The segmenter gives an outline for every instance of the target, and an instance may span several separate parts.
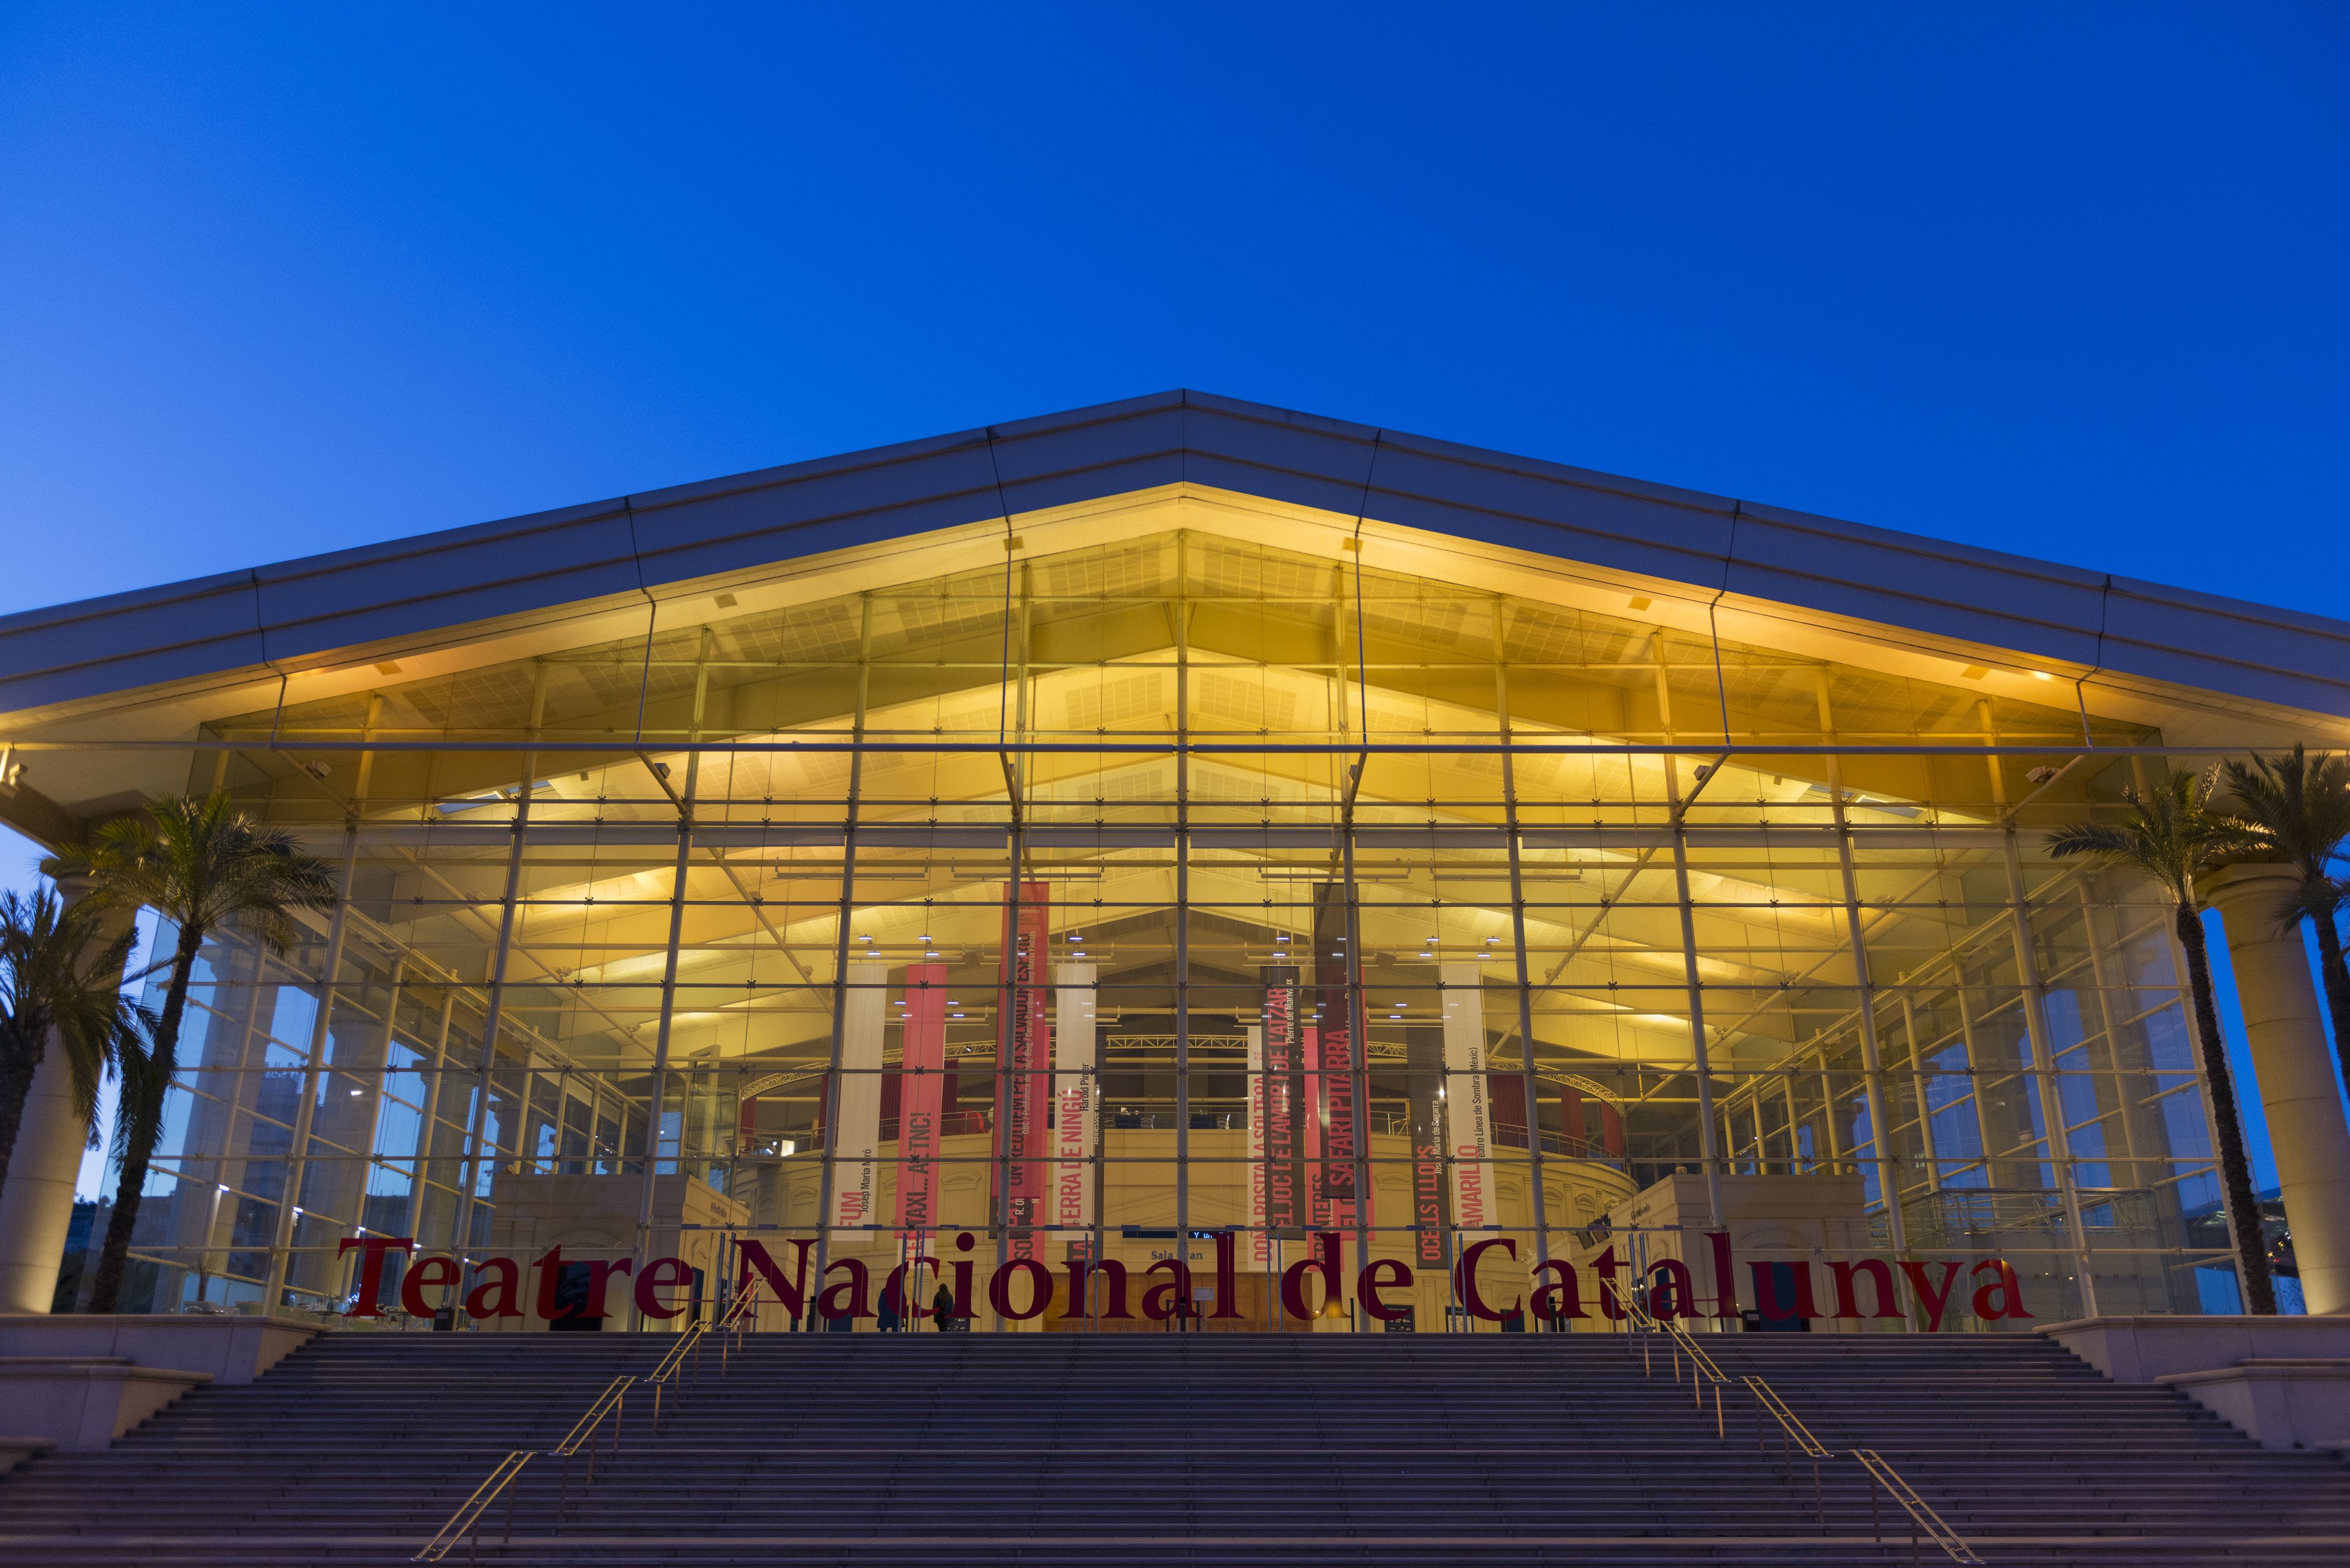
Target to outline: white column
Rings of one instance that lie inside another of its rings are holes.
[[[60,1271],[84,1145],[83,1127],[71,1112],[70,1068],[53,1041],[31,1085],[0,1204],[0,1314],[49,1313]]]
[[[2281,929],[2274,909],[2298,879],[2291,867],[2254,865],[2233,867],[2199,884],[2199,892],[2222,916],[2251,1051],[2308,1310],[2313,1314],[2350,1313],[2350,1136],[2314,985],[2298,925]]]
[[[70,1069],[62,1048],[53,1033],[28,1094],[5,1185],[0,1188],[0,1314],[46,1314],[50,1312],[72,1216],[76,1187],[85,1144],[86,1125],[73,1114]],[[78,900],[84,888],[68,882],[59,890],[68,905]],[[120,926],[109,920],[102,934],[118,932]]]

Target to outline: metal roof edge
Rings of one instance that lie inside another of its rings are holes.
[[[1189,389],[1178,389],[0,616],[0,712],[39,708],[629,593],[648,593],[730,571],[1184,482],[1684,582],[1699,587],[2299,707],[2350,715],[2349,622]]]

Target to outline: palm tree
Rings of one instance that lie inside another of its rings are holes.
[[[2074,823],[2049,834],[2047,846],[2053,857],[2087,857],[2101,864],[2135,871],[2158,883],[2173,903],[2174,929],[2185,954],[2205,1077],[2211,1096],[2223,1188],[2251,1311],[2272,1315],[2276,1310],[2266,1255],[2262,1217],[2256,1200],[2231,1077],[2217,1015],[2204,930],[2197,911],[2196,877],[2251,848],[2241,828],[2210,810],[2208,780],[2184,771],[2172,771],[2154,791],[2124,790],[2129,815],[2120,823]]]
[[[238,926],[275,952],[283,952],[295,937],[294,909],[332,905],[336,893],[329,863],[300,851],[289,834],[260,825],[234,806],[224,792],[199,800],[185,796],[157,803],[141,815],[115,820],[102,826],[88,844],[63,853],[43,867],[52,875],[84,874],[94,880],[97,896],[121,905],[149,907],[177,929],[168,983],[151,1049],[135,1064],[126,1059],[120,1116],[121,1133],[116,1200],[94,1276],[90,1311],[114,1312],[149,1166],[163,1124],[164,1101],[176,1069],[176,1047],[195,960],[206,937],[226,925]]]
[[[2224,763],[2224,774],[2243,826],[2262,858],[2284,862],[2299,872],[2301,886],[2276,907],[2278,926],[2288,929],[2305,918],[2314,928],[2336,1052],[2350,1082],[2350,976],[2335,919],[2350,893],[2350,883],[2331,876],[2331,862],[2350,833],[2350,760],[2323,752],[2311,757],[2298,742],[2288,754]]]
[[[53,889],[42,888],[29,896],[0,892],[0,1183],[5,1183],[30,1089],[54,1033],[68,1064],[73,1111],[86,1128],[101,1083],[126,1039],[135,1042],[140,1012],[122,994],[122,971],[134,940],[132,931],[107,940],[100,930],[105,912],[93,899],[68,906]]]

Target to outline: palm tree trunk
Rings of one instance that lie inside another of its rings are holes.
[[[2334,923],[2335,910],[2327,909],[2312,917],[2320,957],[2321,974],[2324,987],[2335,1049],[2345,1085],[2350,1085],[2350,966],[2346,966],[2340,934]]]
[[[2205,1077],[2211,1098],[2224,1192],[2251,1313],[2273,1315],[2276,1309],[2266,1254],[2263,1220],[2253,1188],[2232,1081],[2217,1015],[2204,930],[2191,906],[2182,902],[2176,909],[2176,930],[2187,961]]]
[[[5,1192],[5,1175],[11,1163],[30,1088],[46,1053],[47,1024],[37,1020],[11,1020],[11,1026],[0,1038],[0,1192]],[[29,1023],[37,1028],[23,1027]]]
[[[163,1102],[176,1070],[176,1045],[194,961],[204,936],[201,928],[186,927],[179,934],[165,1000],[153,1036],[151,1066],[142,1075],[155,1103],[120,1119],[127,1132],[114,1207],[94,1274],[89,1311],[95,1314],[116,1312],[124,1271],[154,1146],[163,1126]],[[133,1073],[122,1073],[122,1091],[126,1098],[134,1093]]]

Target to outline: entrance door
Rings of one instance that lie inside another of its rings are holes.
[[[588,1315],[590,1309],[590,1290],[594,1273],[593,1266],[588,1262],[567,1262],[560,1266],[555,1293],[555,1315],[548,1324],[550,1332],[601,1332],[605,1319]]]

